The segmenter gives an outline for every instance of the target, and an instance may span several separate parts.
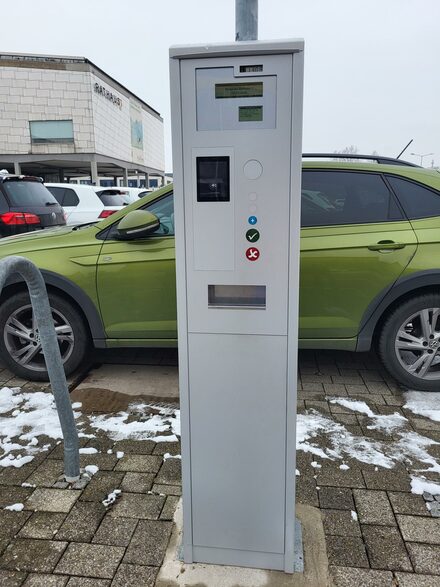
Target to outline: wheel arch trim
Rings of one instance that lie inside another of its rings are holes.
[[[53,272],[46,270],[40,270],[47,286],[52,286],[61,292],[66,294],[70,298],[79,306],[87,321],[93,340],[102,340],[106,339],[104,327],[99,312],[90,297],[76,284],[70,280]],[[12,285],[25,284],[20,275],[16,274],[10,276],[5,283],[4,288]]]
[[[366,309],[362,318],[356,347],[356,351],[360,352],[370,350],[376,327],[382,317],[386,311],[397,299],[414,290],[422,288],[438,286],[440,292],[440,270],[427,270],[418,272],[412,274],[398,279],[394,284],[383,290],[376,296]]]

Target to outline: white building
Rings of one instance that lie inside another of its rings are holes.
[[[152,175],[164,178],[164,144],[163,121],[160,114],[118,82],[84,57],[72,57],[3,53],[0,57],[0,167],[15,172],[42,176],[46,181],[65,181],[75,177],[88,177],[97,185],[99,177],[117,178],[122,176],[124,185],[128,184],[128,176],[142,178],[142,185]]]

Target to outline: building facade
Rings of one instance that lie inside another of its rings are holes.
[[[43,176],[47,180],[65,181],[71,178],[89,176],[92,183],[98,184],[98,177],[122,178],[127,184],[128,176],[142,177],[144,183],[152,176],[164,178],[164,142],[163,121],[160,114],[86,58],[0,53],[0,166],[16,172]]]

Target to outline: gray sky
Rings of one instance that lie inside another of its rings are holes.
[[[440,0],[259,0],[259,39],[304,37],[306,43],[303,151],[335,151],[354,144],[364,154],[375,150],[384,155],[395,156],[410,139],[415,139],[409,151],[435,154],[423,161],[428,166],[433,158],[437,166],[440,161]],[[0,51],[79,55],[87,57],[158,110],[165,120],[166,171],[172,169],[169,106],[168,47],[173,44],[233,41],[235,34],[235,0],[13,0],[3,11]],[[420,162],[406,152],[406,159]]]

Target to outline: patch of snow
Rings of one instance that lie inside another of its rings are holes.
[[[318,468],[318,469],[322,467],[322,465],[315,461],[313,461],[312,460],[311,465],[313,468]]]
[[[121,459],[123,458],[125,453],[122,451],[117,451],[116,454],[117,459]]]
[[[108,508],[111,505],[120,497],[122,492],[118,489],[115,489],[107,495],[107,499],[106,497],[102,502],[103,505]]]
[[[174,459],[181,459],[181,455],[173,455],[169,453],[165,453],[163,456],[163,460]]]
[[[0,418],[0,467],[20,467],[33,460],[35,454],[49,449],[50,445],[39,446],[38,436],[43,435],[56,440],[62,439],[62,434],[53,394],[48,392],[26,392],[16,388],[3,387],[0,391],[0,414],[4,414]],[[12,452],[21,451],[19,455],[14,456]],[[74,412],[75,418],[79,417],[80,413]]]
[[[342,464],[338,467],[342,470],[347,470],[351,468],[346,464],[344,464],[346,463]]]
[[[440,393],[409,391],[404,394],[406,401],[405,405],[403,407],[409,410],[415,414],[423,416],[437,422],[440,422]]]
[[[82,406],[82,402],[76,402],[72,403],[72,409],[80,409]]]
[[[358,521],[358,516],[356,512],[356,511],[351,510],[351,516],[353,521]]]
[[[403,427],[407,421],[405,417],[398,413],[383,415],[376,415],[366,403],[366,402],[344,398],[335,398],[328,400],[333,404],[337,404],[357,412],[365,415],[373,420],[373,423],[367,426],[368,429],[376,429],[386,433],[390,433],[399,428]]]
[[[300,472],[297,468],[296,470],[296,474],[295,472],[296,476],[300,476]]]
[[[93,476],[94,475],[99,471],[99,467],[95,465],[88,465],[84,468],[86,472]]]
[[[24,509],[24,504],[22,503],[17,503],[7,506],[4,507],[5,510],[20,512],[21,511]]]
[[[94,454],[98,453],[98,450],[96,448],[92,447],[86,447],[84,448],[80,448],[79,451],[80,454]]]
[[[32,484],[25,482],[21,483],[22,488],[23,487],[34,488],[36,487],[36,484]]]
[[[423,477],[418,477],[411,475],[411,492],[415,494],[421,495],[425,492],[429,493],[433,495],[440,495],[440,484],[434,482],[427,479]]]
[[[106,415],[90,416],[90,422],[91,426],[107,433],[114,440],[134,439],[135,440],[152,440],[155,442],[170,442],[177,441],[180,434],[180,410],[176,409],[159,407],[141,403],[134,403],[129,405],[128,411],[122,411],[116,414]]]
[[[429,446],[440,444],[433,440],[417,433],[406,429],[402,429],[406,419],[402,417],[394,418],[395,414],[391,415],[390,425],[382,418],[390,418],[390,416],[375,415],[364,402],[357,402],[341,398],[343,404],[368,415],[375,422],[379,421],[379,425],[372,424],[372,427],[378,427],[386,433],[392,433],[393,437],[387,442],[378,441],[367,437],[354,435],[341,424],[330,419],[314,410],[310,410],[305,414],[299,414],[297,420],[297,449],[331,460],[353,458],[361,462],[390,469],[400,462],[410,466],[414,461],[420,461],[428,466],[424,471],[440,473],[440,464],[428,451]],[[315,443],[314,439],[323,435],[327,436],[330,446],[322,446],[318,439]]]
[[[113,454],[113,450],[112,449],[108,449],[107,452],[107,454]]]

